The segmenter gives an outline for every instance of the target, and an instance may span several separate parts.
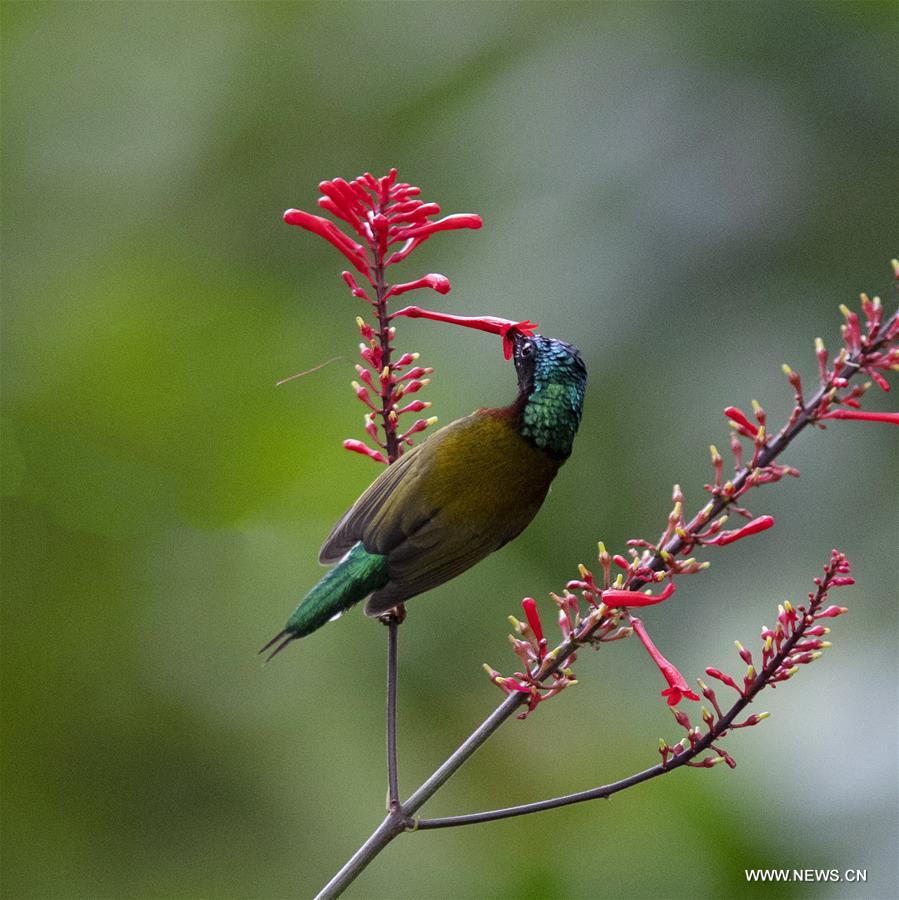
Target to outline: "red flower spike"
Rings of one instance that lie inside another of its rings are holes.
[[[774,518],[768,515],[756,518],[740,529],[722,532],[714,538],[707,540],[703,540],[704,545],[725,546],[743,538],[761,532],[770,528],[775,524]]]
[[[601,592],[601,601],[610,608],[638,608],[657,604],[665,601],[676,591],[675,583],[670,581],[660,595],[649,595],[636,591],[620,589],[609,589]]]
[[[649,637],[641,620],[632,616],[631,623],[634,630],[669,685],[668,689],[661,691],[662,696],[666,696],[668,705],[675,706],[685,697],[695,701],[699,700],[698,695],[690,689],[685,679],[675,666],[666,659],[658,650]]]
[[[391,318],[401,316],[412,318],[424,318],[444,322],[500,335],[503,339],[504,357],[509,360],[512,354],[513,334],[517,333],[524,336],[531,336],[535,331],[538,325],[527,320],[517,322],[510,320],[492,316],[484,316],[472,317],[458,316],[427,310],[414,306],[408,306],[392,314]]]
[[[869,412],[860,410],[840,409],[834,409],[817,417],[819,420],[824,419],[836,419],[859,420],[881,422],[899,425],[899,412]]]

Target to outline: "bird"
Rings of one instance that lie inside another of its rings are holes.
[[[367,597],[364,610],[369,617],[380,617],[409,600],[459,575],[519,535],[536,516],[559,469],[568,458],[582,417],[587,374],[580,352],[574,345],[527,330],[503,330],[504,341],[514,360],[519,391],[511,404],[497,408],[482,408],[443,427],[386,468],[337,523],[321,547],[319,563],[335,565],[314,585],[289,618],[284,628],[258,652],[272,651],[269,660],[294,641],[307,636]]]

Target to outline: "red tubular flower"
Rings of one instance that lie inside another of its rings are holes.
[[[703,541],[705,545],[725,546],[743,538],[761,532],[770,528],[775,524],[774,518],[768,515],[756,518],[740,529],[721,532],[720,534],[713,538]]]
[[[286,223],[302,227],[324,238],[343,254],[357,269],[360,273],[368,277],[369,271],[364,248],[346,235],[329,220],[295,209],[289,209],[283,214],[283,218]]]
[[[669,582],[660,595],[650,595],[635,591],[620,589],[609,589],[602,592],[601,596],[602,602],[611,608],[638,608],[658,604],[668,599],[676,590],[675,582]]]
[[[758,432],[758,427],[751,422],[742,411],[733,406],[727,406],[724,411],[725,415],[739,426],[739,430],[747,436],[754,438]]]
[[[430,288],[441,294],[446,294],[452,289],[449,281],[445,276],[435,273],[431,273],[416,280],[416,281],[393,285],[387,292],[385,296],[388,298],[398,296],[408,291],[426,287]]]
[[[538,325],[527,320],[517,322],[510,320],[492,316],[481,316],[475,317],[457,316],[423,309],[416,306],[408,306],[392,314],[392,318],[400,316],[414,318],[425,318],[471,328],[499,335],[503,338],[504,357],[509,360],[512,354],[513,336],[516,333],[527,336],[533,335]]]
[[[699,700],[698,695],[690,689],[683,675],[658,650],[649,637],[640,619],[632,617],[631,623],[635,632],[670,686],[661,692],[662,696],[666,696],[668,705],[675,706],[685,697],[695,701]]]
[[[860,410],[836,408],[817,417],[819,419],[837,419],[858,420],[882,422],[899,425],[899,412],[871,412]]]
[[[536,606],[536,602],[533,598],[527,597],[520,601],[528,622],[537,642],[540,658],[544,659],[547,644],[543,634],[542,625]]]

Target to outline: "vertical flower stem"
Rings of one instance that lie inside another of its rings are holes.
[[[397,697],[397,641],[400,618],[394,614],[390,614],[387,623],[388,633],[387,680],[387,753],[388,775],[388,809],[393,812],[400,804],[398,782],[396,727]]]
[[[384,275],[384,260],[374,247],[376,260],[373,267],[375,295],[375,307],[379,328],[378,335],[382,356],[382,371],[386,368],[389,377],[391,360],[390,323],[387,309],[386,290]],[[399,443],[397,438],[395,421],[390,418],[393,410],[392,391],[389,382],[382,383],[380,394],[382,405],[381,411],[388,464],[392,464],[399,456]]]

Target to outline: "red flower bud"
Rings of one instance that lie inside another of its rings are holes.
[[[774,518],[768,515],[756,518],[740,529],[722,532],[714,538],[702,541],[707,545],[724,546],[746,537],[766,530],[775,524]]]
[[[361,441],[353,439],[347,439],[342,443],[345,449],[367,456],[377,462],[386,463],[387,459],[379,452],[369,447]]]
[[[451,289],[451,285],[448,279],[444,275],[433,273],[423,276],[415,281],[394,285],[386,292],[386,298],[398,296],[409,291],[427,287],[432,289],[441,294],[447,294]]]
[[[724,409],[724,414],[739,426],[740,431],[749,437],[756,437],[759,428],[751,422],[742,411],[733,406],[729,406]]]
[[[343,254],[352,263],[361,274],[368,276],[369,272],[368,265],[363,247],[344,234],[334,223],[326,219],[295,209],[289,209],[283,214],[283,218],[286,223],[301,227],[324,238]]]
[[[890,424],[899,425],[899,412],[872,412],[857,410],[842,409],[838,408],[818,416],[818,419],[836,419],[859,420],[890,423]]]

